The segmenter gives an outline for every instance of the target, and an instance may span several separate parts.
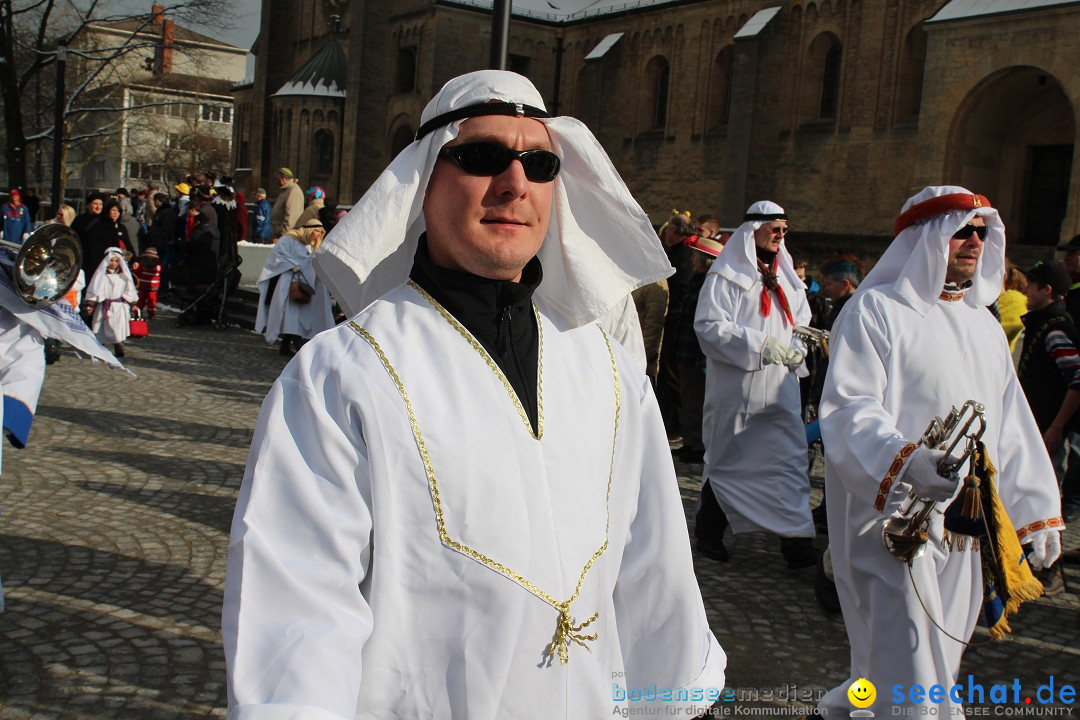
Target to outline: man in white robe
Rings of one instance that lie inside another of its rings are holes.
[[[275,383],[260,414],[232,529],[223,616],[231,720],[291,718],[592,718],[645,708],[691,717],[708,707],[724,686],[725,655],[710,632],[695,579],[677,483],[651,386],[632,358],[596,322],[635,287],[670,273],[643,214],[588,129],[572,118],[549,118],[532,83],[512,72],[482,71],[451,80],[425,109],[419,134],[328,237],[316,258],[317,269],[353,318],[307,343]]]
[[[795,326],[808,324],[810,313],[803,282],[796,276],[791,257],[783,241],[788,228],[785,210],[771,201],[755,202],[710,269],[699,297],[694,325],[702,349],[707,358],[705,400],[702,437],[706,448],[702,490],[694,529],[699,553],[722,562],[729,558],[722,538],[729,523],[734,533],[768,531],[781,537],[781,551],[790,569],[815,565],[814,528],[810,513],[806,434],[802,420],[798,376],[806,373],[804,365],[805,347],[792,333]]]
[[[1060,552],[1061,515],[1055,477],[1040,435],[1020,387],[1000,325],[986,308],[1000,292],[1004,266],[1005,228],[987,199],[958,186],[928,187],[907,201],[895,228],[895,240],[846,305],[834,325],[820,417],[826,458],[826,481],[832,565],[851,647],[851,678],[827,694],[820,704],[830,717],[845,716],[851,708],[846,693],[851,682],[865,677],[879,689],[872,708],[878,718],[893,714],[893,686],[902,685],[905,694],[914,685],[951,687],[957,679],[964,644],[972,635],[984,596],[979,552],[946,548],[943,515],[935,510],[924,552],[910,567],[884,547],[882,524],[901,507],[911,491],[946,506],[958,488],[958,477],[942,478],[935,467],[945,452],[917,445],[930,420],[971,399],[984,405],[987,428],[982,439],[997,473],[998,493],[1021,541],[1032,544],[1028,556],[1035,568],[1052,563]],[[956,696],[948,692],[936,713],[944,718],[963,711]]]

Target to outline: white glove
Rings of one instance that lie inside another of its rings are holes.
[[[805,357],[804,353],[800,350],[795,348],[789,348],[786,358],[784,359],[784,363],[789,369],[794,370],[798,368],[802,363]]]
[[[789,351],[788,346],[778,338],[770,335],[765,338],[761,353],[762,366],[773,364],[777,364],[786,363]]]
[[[938,502],[948,500],[954,493],[960,482],[960,476],[954,471],[949,477],[942,477],[939,473],[937,467],[940,461],[946,457],[945,451],[920,446],[914,452],[908,462],[903,481],[910,485],[919,497]]]
[[[1030,543],[1027,547],[1028,560],[1034,569],[1039,570],[1049,567],[1058,559],[1061,553],[1061,532],[1053,529],[1038,531],[1030,536]]]

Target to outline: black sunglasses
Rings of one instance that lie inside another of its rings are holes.
[[[495,142],[487,141],[479,141],[445,147],[440,150],[439,157],[450,159],[468,174],[480,176],[495,176],[505,171],[515,159],[521,162],[527,179],[532,182],[547,183],[554,180],[560,169],[560,158],[553,152],[541,149],[518,151]]]
[[[971,224],[967,224],[954,233],[953,237],[964,240],[969,239],[972,235],[977,233],[980,240],[985,240],[989,229],[987,226],[976,226]]]

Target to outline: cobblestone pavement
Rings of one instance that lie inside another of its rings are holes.
[[[0,494],[0,566],[8,607],[0,617],[0,719],[224,718],[225,688],[219,625],[229,522],[259,404],[285,361],[257,335],[234,329],[175,328],[160,314],[147,338],[129,343],[127,363],[137,379],[67,355],[48,372],[28,449],[5,449]],[[696,565],[711,624],[729,656],[728,683],[746,700],[771,689],[779,697],[817,693],[847,678],[848,651],[842,619],[825,615],[813,600],[813,570],[787,571],[774,538],[750,534],[729,542],[733,560],[725,565],[698,557]],[[1072,566],[1070,592],[1026,606],[1014,624],[1014,640],[970,649],[963,667],[985,685],[1019,678],[1026,689],[1045,682],[1049,675],[1076,685],[1080,661],[1080,571]],[[688,514],[697,498],[699,466],[679,464],[680,485]],[[1076,548],[1080,534],[1070,529],[1066,546]]]

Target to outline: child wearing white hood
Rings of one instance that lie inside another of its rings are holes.
[[[129,335],[130,306],[139,299],[133,277],[120,249],[116,247],[108,248],[93,276],[87,289],[85,301],[87,314],[92,316],[91,328],[103,344],[113,343],[116,357],[125,357],[123,344]]]

